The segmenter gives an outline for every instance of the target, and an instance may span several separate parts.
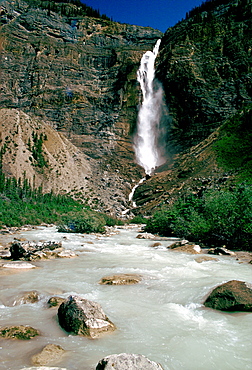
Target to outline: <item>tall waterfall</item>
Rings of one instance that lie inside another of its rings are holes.
[[[154,88],[155,69],[154,66],[155,60],[157,56],[161,40],[158,40],[153,50],[154,51],[148,51],[143,55],[137,75],[137,79],[140,84],[142,92],[142,103],[138,113],[137,132],[134,138],[134,147],[137,163],[143,167],[147,175],[151,175],[155,169],[165,162],[165,159],[161,152],[161,148],[159,148],[159,143],[161,131],[160,126],[160,121],[162,113],[163,91],[161,86]]]

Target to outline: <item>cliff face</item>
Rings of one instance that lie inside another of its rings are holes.
[[[142,55],[147,49],[152,49],[157,39],[163,36],[161,32],[150,28],[138,27],[85,16],[67,17],[49,10],[39,8],[34,5],[35,1],[1,1],[1,42],[2,46],[1,61],[1,79],[0,102],[2,108],[18,109],[28,115],[31,120],[39,120],[60,132],[86,155],[90,163],[91,173],[88,177],[89,194],[97,208],[101,208],[116,213],[127,206],[127,195],[130,190],[132,179],[140,176],[140,170],[134,163],[134,155],[131,143],[131,134],[136,123],[137,107],[139,100],[139,92],[136,80],[136,72]],[[56,180],[39,174],[38,176],[45,189],[49,189]],[[9,175],[15,175],[15,171],[9,170]],[[28,173],[33,172],[21,167]],[[105,188],[107,195],[103,196]],[[7,161],[7,152],[4,159]]]
[[[171,135],[170,140],[181,150],[188,148],[204,139],[228,117],[252,100],[252,67],[251,62],[252,54],[252,14],[251,1],[244,0],[216,1],[206,3],[190,12],[187,19],[178,23],[175,27],[168,29],[163,38],[157,63],[157,76],[162,82],[165,90],[167,102],[172,120]]]
[[[135,213],[151,214],[153,210],[161,205],[171,203],[187,194],[196,194],[200,195],[208,188],[212,189],[229,188],[235,184],[242,169],[251,167],[250,160],[252,149],[252,144],[247,145],[234,134],[238,131],[236,124],[226,133],[226,141],[222,149],[233,158],[232,153],[240,153],[240,166],[233,166],[222,168],[218,156],[215,146],[219,138],[221,125],[227,120],[232,118],[238,112],[251,108],[252,94],[252,12],[251,1],[243,0],[214,0],[202,4],[202,6],[191,11],[186,19],[167,31],[162,39],[160,50],[157,60],[156,76],[163,84],[171,120],[170,134],[168,146],[177,147],[177,152],[171,167],[163,166],[155,176],[141,184],[136,190],[134,197],[137,207]],[[251,117],[242,127],[249,138],[252,130]],[[242,178],[251,184],[251,176],[248,170],[248,176]],[[237,150],[237,144],[243,149]],[[233,159],[234,165],[237,160]]]

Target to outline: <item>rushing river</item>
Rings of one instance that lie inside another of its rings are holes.
[[[168,241],[162,242],[162,246],[157,249],[151,247],[154,241],[135,238],[139,232],[137,228],[119,229],[119,233],[108,237],[102,236],[58,233],[54,227],[42,227],[37,230],[23,232],[17,237],[23,237],[29,240],[57,241],[62,240],[64,248],[73,250],[78,254],[76,258],[34,262],[38,268],[8,275],[1,276],[0,326],[17,325],[30,325],[41,331],[42,335],[29,341],[0,339],[1,369],[15,370],[31,366],[30,357],[49,343],[59,344],[68,351],[65,357],[57,366],[73,370],[94,370],[99,360],[106,355],[125,352],[142,354],[162,365],[165,370],[243,370],[252,368],[252,313],[225,313],[204,308],[202,302],[214,286],[233,279],[251,282],[251,265],[238,263],[233,257],[218,257],[218,261],[198,263],[194,260],[197,256],[167,250]],[[56,295],[66,298],[70,295],[78,295],[101,304],[105,312],[117,327],[116,331],[99,339],[92,340],[79,336],[69,335],[60,328],[57,321],[57,308],[47,308],[47,302],[50,297]],[[128,286],[98,285],[100,278],[117,273],[135,273],[143,275],[143,279],[139,284]],[[38,303],[12,306],[14,301],[21,293],[33,290],[39,291],[41,299]]]

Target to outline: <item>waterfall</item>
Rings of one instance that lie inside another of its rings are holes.
[[[165,162],[165,158],[162,153],[162,150],[159,146],[159,142],[161,133],[160,124],[160,120],[162,115],[163,93],[161,85],[157,86],[159,87],[154,89],[155,70],[154,66],[161,40],[159,39],[154,47],[153,51],[147,51],[143,56],[137,74],[137,79],[140,84],[142,93],[142,103],[138,113],[137,128],[137,132],[134,138],[134,147],[137,163],[144,168],[146,175],[151,175],[155,169]]]

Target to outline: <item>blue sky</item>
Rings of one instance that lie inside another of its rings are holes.
[[[202,4],[203,0],[80,0],[85,4],[95,9],[99,9],[101,14],[105,14],[110,17],[115,21],[143,26],[149,26],[158,29],[164,33],[169,27],[176,25],[175,24],[186,16],[186,12],[190,11],[193,8]]]

